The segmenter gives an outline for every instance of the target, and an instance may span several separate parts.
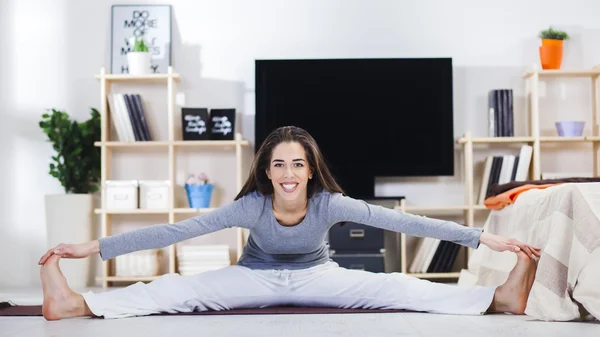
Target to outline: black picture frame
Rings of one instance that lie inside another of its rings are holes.
[[[234,140],[234,136],[236,131],[235,128],[236,110],[232,108],[227,108],[225,109],[211,109],[210,114],[210,130],[211,140]]]
[[[181,113],[182,117],[182,134],[183,140],[210,140],[210,127],[209,112],[207,108],[198,108],[182,107]]]

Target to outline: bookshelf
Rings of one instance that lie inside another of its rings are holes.
[[[590,70],[537,70],[533,68],[525,72],[522,76],[526,82],[526,111],[528,115],[530,127],[528,131],[529,135],[509,137],[473,137],[471,132],[467,132],[455,142],[462,146],[464,166],[464,205],[436,206],[406,206],[403,199],[393,208],[404,212],[425,215],[429,214],[458,213],[463,213],[465,226],[474,227],[474,212],[489,211],[484,205],[475,202],[474,178],[473,166],[474,168],[473,154],[477,146],[488,146],[493,144],[497,146],[528,145],[532,146],[532,157],[528,175],[529,179],[536,180],[541,179],[541,168],[540,157],[542,150],[541,145],[545,143],[553,143],[569,145],[575,143],[587,143],[592,145],[593,167],[593,177],[600,176],[600,129],[598,123],[598,115],[600,111],[600,66]],[[539,85],[540,78],[566,78],[590,79],[592,86],[592,135],[576,137],[540,136]],[[433,279],[446,278],[450,279],[459,278],[460,273],[409,273],[406,244],[407,235],[401,233],[401,264],[402,272],[415,277]],[[471,256],[473,249],[467,248],[467,261]]]
[[[234,140],[204,141],[185,141],[175,139],[175,127],[177,122],[175,118],[175,92],[176,84],[181,81],[181,75],[173,72],[173,68],[169,67],[167,73],[161,74],[134,75],[122,74],[109,74],[103,66],[95,77],[100,83],[101,141],[94,143],[101,150],[101,207],[93,211],[101,217],[101,237],[112,235],[112,215],[121,215],[134,216],[152,214],[159,214],[168,215],[168,223],[176,223],[176,214],[203,214],[216,208],[206,208],[200,209],[175,207],[175,191],[177,187],[175,178],[177,149],[193,147],[206,149],[210,151],[230,151],[236,157],[236,192],[242,188],[242,147],[249,146],[249,142],[242,139],[241,134],[235,133]],[[165,155],[168,159],[168,169],[169,193],[168,209],[148,209],[112,210],[106,209],[106,197],[104,190],[106,181],[111,179],[111,169],[113,152],[122,149],[146,149],[149,148],[161,148],[167,150]],[[167,104],[167,119],[168,135],[166,140],[146,141],[113,141],[111,135],[111,113],[107,100],[107,96],[111,91],[112,83],[150,84],[162,85],[166,86]],[[102,282],[102,287],[106,288],[114,283],[127,282],[150,281],[154,280],[159,276],[139,277],[122,277],[114,276],[112,271],[117,269],[111,267],[111,261],[104,261],[102,269],[102,275],[96,279]],[[171,244],[168,248],[168,273],[176,273],[176,246]],[[242,228],[236,228],[236,244],[237,258],[239,258],[244,244],[244,233]]]

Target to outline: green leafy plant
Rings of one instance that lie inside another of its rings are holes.
[[[94,146],[94,142],[100,141],[101,121],[99,112],[91,107],[90,118],[84,122],[78,122],[70,119],[69,115],[65,112],[53,109],[48,113],[44,113],[39,125],[48,137],[48,141],[52,143],[52,147],[56,151],[56,155],[51,157],[53,161],[50,165],[49,174],[59,180],[67,193],[88,193],[97,191],[100,178],[101,160],[99,147]]]
[[[148,48],[143,38],[134,37],[134,47],[132,51],[135,52],[148,52]]]
[[[540,32],[539,37],[542,39],[566,40],[570,39],[569,38],[568,34],[564,31],[558,30],[556,30],[551,27],[549,27],[549,28]]]

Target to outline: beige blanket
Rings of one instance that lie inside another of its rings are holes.
[[[514,204],[500,210],[491,212],[484,226],[485,231],[508,237],[512,237],[542,248],[542,255],[539,261],[535,281],[526,308],[526,314],[541,320],[554,320],[559,321],[576,320],[590,314],[600,320],[600,183],[569,183],[542,190],[532,190],[521,194]],[[516,262],[516,254],[509,252],[497,253],[482,245],[474,251],[466,272],[464,269],[458,284],[499,285],[503,283]]]

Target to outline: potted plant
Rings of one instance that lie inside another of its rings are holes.
[[[136,75],[145,74],[150,73],[151,67],[151,58],[150,53],[148,49],[148,45],[143,36],[139,37],[131,37],[130,42],[135,47],[127,53],[128,67],[129,74]]]
[[[543,69],[560,69],[563,55],[563,41],[570,39],[567,33],[560,30],[556,30],[551,27],[540,32],[539,36],[543,42],[539,49],[541,64]]]
[[[191,208],[209,208],[211,200],[213,189],[214,191],[214,184],[210,184],[208,178],[204,172],[201,172],[198,176],[190,175],[185,185],[186,193],[187,191],[188,201]]]
[[[62,243],[80,243],[92,240],[92,214],[93,204],[92,193],[99,189],[97,185],[100,179],[101,162],[100,149],[93,144],[100,140],[101,124],[100,113],[92,107],[89,120],[82,122],[78,122],[70,119],[69,115],[65,112],[53,109],[48,113],[43,114],[39,126],[47,136],[56,154],[51,157],[52,161],[49,165],[49,174],[59,180],[64,189],[64,194],[45,195],[45,208],[48,249]],[[66,259],[61,262],[61,267],[70,284],[80,288],[88,285],[89,259]]]

